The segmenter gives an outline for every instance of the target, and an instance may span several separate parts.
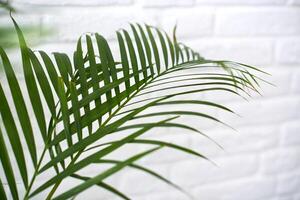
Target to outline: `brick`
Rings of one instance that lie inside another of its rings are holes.
[[[243,199],[248,200],[246,199],[253,200],[263,200],[273,196],[275,193],[275,187],[276,183],[274,179],[270,179],[254,180],[254,181],[242,184],[237,184],[234,188],[234,192],[232,192],[224,197],[224,200],[228,200]]]
[[[197,129],[203,130],[204,129],[209,129],[214,127],[219,124],[216,121],[202,117],[188,116],[184,116],[184,118],[182,117],[184,121],[183,122],[184,125],[185,123],[190,125]],[[201,109],[200,110],[198,106],[198,109],[195,108],[194,111],[199,112],[205,113],[211,116],[216,116],[216,110],[213,109],[210,111],[205,112],[210,108],[204,109],[206,108]],[[191,105],[190,110],[192,107]]]
[[[281,64],[300,64],[300,57],[299,59],[300,51],[300,38],[296,38],[298,39],[290,39],[282,40],[278,41],[278,42],[276,50],[276,61]]]
[[[208,59],[226,60],[230,60],[238,62],[246,63],[252,65],[258,65],[262,66],[266,65],[270,65],[272,61],[272,53],[273,49],[272,42],[267,39],[235,39],[213,38],[204,38],[206,39],[188,40],[187,42],[181,41],[191,47],[197,51],[203,56]]]
[[[285,0],[245,0],[241,1],[237,0],[197,0],[196,3],[200,5],[207,5],[222,6],[227,5],[225,6],[242,5],[249,5],[253,6],[268,5],[281,5],[285,3],[287,1]]]
[[[286,194],[294,194],[298,192],[299,191],[300,183],[300,175],[297,171],[296,173],[292,173],[286,174],[279,176],[278,180],[277,189],[277,193],[281,195]]]
[[[83,192],[77,195],[77,199],[82,200],[86,199],[93,200],[98,200],[101,196],[101,199],[106,200],[118,200],[120,199],[116,195],[105,189],[99,187],[93,186],[95,187],[91,187]],[[110,186],[113,186],[114,188],[118,188],[113,185]]]
[[[291,87],[289,83],[294,75],[294,74],[296,70],[290,69],[292,70],[286,70],[283,65],[282,67],[277,67],[271,68],[273,67],[262,69],[272,75],[270,76],[263,76],[261,77],[268,81],[275,85],[275,86],[269,84],[263,83],[261,84],[261,88],[260,90],[264,97],[265,98],[270,98],[288,95],[291,94]]]
[[[224,112],[219,114],[219,119],[223,119],[227,122],[232,126],[236,128],[240,126],[247,125],[251,125],[256,126],[260,124],[270,124],[270,123],[274,124],[279,123],[286,120],[291,120],[300,116],[298,111],[297,113],[297,109],[300,105],[299,97],[295,96],[289,96],[284,98],[282,97],[273,98],[261,100],[252,100],[248,102],[237,103],[226,103],[227,106],[237,113],[243,117],[238,117],[229,113]]]
[[[14,3],[26,4],[37,5],[46,6],[44,5],[59,6],[104,6],[108,5],[112,6],[119,5],[127,5],[132,3],[132,0],[87,0],[83,1],[79,0],[62,0],[64,1],[56,0],[50,0],[52,1],[44,0],[15,0]]]
[[[270,150],[262,153],[261,161],[262,171],[263,174],[271,175],[283,173],[288,172],[299,169],[300,163],[300,159],[299,155],[300,149],[296,147],[291,147],[287,148],[288,147],[274,150]]]
[[[57,13],[49,13],[43,17],[43,24],[44,28],[53,27],[56,32],[54,39],[56,41],[75,41],[83,34],[89,32],[97,32],[102,35],[107,39],[116,39],[116,31],[122,28],[128,28],[129,22],[142,22],[147,21],[149,24],[156,25],[156,22],[154,16],[157,14],[150,12],[140,12],[136,11],[132,8],[124,10],[125,9],[114,8],[113,10],[90,8],[77,8],[66,8],[62,10],[62,12],[57,11]],[[118,13],[118,15],[112,15],[112,13]]]
[[[299,134],[300,126],[300,120],[293,120],[295,121],[288,122],[284,124],[283,125],[281,129],[281,133],[282,139],[281,143],[285,146],[298,145],[300,144],[300,132]]]
[[[254,155],[245,155],[241,156],[233,156],[226,158],[210,158],[217,163],[218,167],[214,166],[209,162],[205,160],[194,159],[178,162],[171,165],[170,172],[170,176],[171,180],[172,180],[180,185],[187,186],[195,186],[201,184],[205,184],[213,182],[218,182],[228,180],[232,180],[237,179],[242,177],[251,176],[255,174],[258,168],[258,158]]]
[[[291,0],[290,3],[292,5],[300,5],[300,0]]]
[[[247,9],[234,8],[221,10],[216,14],[216,34],[224,36],[273,36],[296,35],[300,33],[300,14],[299,9],[288,8],[266,9]]]
[[[131,195],[132,200],[133,199],[146,200],[163,200],[167,199],[178,200],[188,199],[189,197],[186,195],[180,192],[174,188],[172,188],[167,191],[162,192],[158,191],[137,195]]]
[[[298,193],[294,195],[294,199],[292,200],[299,200],[300,198],[300,193],[298,191]]]
[[[167,32],[171,32],[176,24],[177,24],[177,36],[178,38],[187,37],[191,38],[192,37],[198,37],[212,34],[213,24],[213,15],[212,10],[206,9],[191,9],[187,10],[169,10],[164,12],[161,18],[161,22],[163,29],[167,31]]]
[[[159,191],[163,191],[168,188],[171,187],[167,185],[167,184],[153,176],[141,171],[142,170],[130,169],[128,168],[122,175],[119,180],[120,187],[119,187],[121,191],[127,191],[128,194],[142,194],[155,192]],[[164,177],[167,177],[168,167],[167,165],[142,165],[156,172]],[[141,179],[143,183],[144,184],[127,184],[135,182],[138,183]]]
[[[276,147],[279,142],[279,129],[275,126],[260,126],[254,127],[251,126],[247,127],[238,128],[236,132],[232,130],[220,129],[203,131],[221,145],[224,149],[224,151],[220,150],[215,144],[207,139],[202,138],[194,134],[190,136],[192,141],[192,147],[199,152],[208,157],[221,156],[225,156],[238,155],[250,153],[255,153]]]
[[[207,199],[216,200],[214,199],[235,200],[239,199],[248,200],[263,200],[268,199],[274,195],[276,183],[274,178],[258,178],[254,176],[246,178],[240,180],[236,180],[220,182],[212,184],[201,185],[196,187],[193,192],[193,195],[199,199]]]
[[[149,164],[150,163],[160,163],[160,164],[173,162],[184,159],[192,157],[192,156],[181,151],[176,150],[172,148],[165,147],[156,153],[153,154],[143,159],[143,163]],[[181,134],[185,131],[183,131],[179,129],[163,129],[166,131],[161,131],[160,135],[156,134],[155,136],[149,136],[149,134],[145,135],[146,138],[149,139],[159,140],[186,147],[190,147],[190,141],[189,134]]]
[[[293,195],[286,195],[282,196],[276,195],[279,196],[273,199],[276,200],[293,200],[295,199],[291,196]]]
[[[165,7],[169,8],[170,7],[175,7],[190,6],[194,5],[195,0],[163,0],[165,1],[157,0],[150,0],[152,1],[147,0],[143,0],[142,3],[143,6],[146,7],[159,7],[157,8]]]
[[[292,93],[297,94],[299,94],[300,90],[300,70],[298,70],[294,72],[293,75],[291,82],[291,87]]]

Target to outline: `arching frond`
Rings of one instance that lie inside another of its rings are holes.
[[[233,111],[217,102],[188,98],[187,94],[198,94],[214,92],[225,92],[245,98],[258,91],[262,78],[266,73],[257,68],[236,62],[219,60],[207,60],[185,44],[178,42],[174,31],[172,38],[163,31],[153,26],[137,24],[130,24],[130,30],[120,29],[116,34],[119,47],[119,61],[104,37],[97,33],[88,33],[80,37],[72,56],[56,52],[50,55],[42,51],[33,51],[27,46],[22,33],[16,22],[12,18],[19,38],[26,90],[21,89],[19,81],[5,51],[0,46],[0,53],[9,89],[5,91],[0,83],[0,112],[3,124],[0,128],[0,157],[5,176],[0,179],[7,182],[10,193],[6,195],[1,183],[0,196],[3,200],[9,195],[16,199],[23,198],[28,199],[47,190],[46,199],[65,199],[73,197],[93,186],[101,187],[124,199],[130,199],[111,185],[105,183],[105,179],[128,166],[147,173],[182,191],[180,188],[152,170],[134,163],[138,160],[162,148],[169,148],[209,160],[204,155],[186,147],[160,140],[149,139],[142,136],[158,127],[162,128],[169,127],[177,128],[177,130],[195,132],[211,140],[208,136],[190,125],[179,123],[176,119],[187,115],[227,125],[221,120],[201,110],[171,110],[169,106],[179,106],[192,105],[196,108],[209,107],[233,113]],[[122,160],[106,159],[109,155],[124,146],[137,144],[151,146],[151,149]],[[86,176],[80,172],[88,166],[110,164],[111,167],[94,176]],[[60,194],[55,193],[63,180],[70,177],[80,180],[79,184]],[[35,182],[41,174],[53,170],[56,174],[52,177],[44,178],[40,185]],[[21,174],[22,184],[16,184],[16,173]],[[11,169],[15,158],[18,169],[17,173]],[[32,164],[27,163],[24,156],[28,151]],[[118,140],[103,140],[112,135],[116,136]],[[25,189],[25,194],[18,193],[20,185]],[[13,155],[7,152],[8,145],[13,151]],[[42,152],[37,151],[41,145],[45,147]],[[29,173],[31,165],[34,169],[34,174]],[[37,144],[39,136],[44,144]],[[10,94],[13,102],[7,102]],[[20,141],[24,136],[25,142]],[[127,131],[125,135],[120,133]]]

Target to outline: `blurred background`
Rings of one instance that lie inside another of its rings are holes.
[[[195,98],[213,100],[224,104],[242,116],[240,117],[212,111],[215,115],[235,128],[237,132],[210,122],[189,118],[182,119],[206,133],[224,147],[223,151],[210,141],[193,134],[188,134],[171,129],[158,130],[152,137],[159,137],[172,142],[189,146],[205,155],[218,164],[218,168],[206,161],[169,150],[164,150],[142,161],[147,165],[189,191],[198,200],[300,200],[300,0],[294,0],[15,0],[9,2],[16,11],[13,15],[24,30],[31,47],[51,52],[57,51],[70,53],[75,49],[76,41],[83,32],[98,32],[108,38],[112,48],[117,52],[116,29],[127,27],[129,22],[143,22],[158,26],[170,33],[177,22],[178,40],[199,51],[202,56],[211,59],[223,59],[237,61],[260,67],[273,75],[266,78],[277,86],[263,85],[263,97],[256,96],[248,102],[230,95],[222,94],[201,95]],[[158,180],[140,172],[128,169],[119,173],[108,180],[123,192],[138,200],[159,200],[172,199],[183,200],[189,198]],[[93,187],[75,199],[116,199],[111,194]],[[0,27],[13,27],[7,11],[1,8],[0,15]],[[19,63],[19,51],[8,45],[12,62]],[[124,151],[116,156],[123,156]],[[95,167],[90,173],[97,171]]]

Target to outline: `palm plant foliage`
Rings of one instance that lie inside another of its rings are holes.
[[[189,148],[161,140],[141,139],[141,136],[157,127],[171,127],[204,134],[191,126],[178,122],[176,118],[187,115],[223,123],[215,117],[203,112],[180,110],[145,112],[149,109],[157,106],[161,108],[171,105],[202,105],[232,112],[229,108],[211,101],[187,99],[186,95],[221,91],[244,97],[252,91],[258,92],[259,82],[265,81],[258,76],[266,73],[257,68],[236,62],[217,60],[207,60],[186,45],[178,42],[174,33],[171,38],[163,31],[150,25],[130,24],[131,32],[123,29],[116,31],[120,56],[118,60],[113,56],[112,51],[106,39],[98,33],[87,33],[80,37],[72,57],[64,53],[54,53],[50,55],[42,51],[33,51],[26,44],[23,34],[14,19],[12,18],[19,39],[22,61],[23,72],[26,88],[22,88],[6,53],[0,46],[0,53],[5,75],[8,86],[6,90],[0,82],[0,110],[2,122],[0,129],[0,156],[3,170],[0,187],[0,199],[6,199],[10,196],[14,199],[29,199],[38,195],[46,199],[70,199],[93,186],[103,188],[124,199],[130,198],[104,181],[127,166],[155,177],[180,190],[178,186],[152,170],[134,162],[162,148],[171,148],[204,159],[208,159],[203,155]],[[107,156],[124,146],[142,144],[152,148],[121,160],[108,159]],[[92,164],[109,166],[91,178],[83,175],[81,171]],[[66,178],[78,179],[80,183],[58,194],[57,189]],[[117,140],[103,140],[110,135],[115,135]],[[43,176],[44,173],[52,173],[54,176]],[[196,68],[200,73],[189,73]],[[37,182],[39,176],[47,177]],[[44,146],[42,152],[38,151],[40,146]],[[19,175],[21,182],[16,181]]]

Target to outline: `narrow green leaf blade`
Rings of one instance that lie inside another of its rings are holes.
[[[27,170],[24,153],[22,147],[16,124],[10,109],[1,84],[0,85],[0,112],[9,140],[18,165],[19,170],[25,187],[26,189],[28,185],[28,179]]]
[[[105,45],[106,41],[101,35],[97,34],[95,36],[96,38],[98,49],[99,52],[102,65],[100,66],[103,68],[101,68],[103,75],[104,80],[104,84],[107,85],[111,83],[110,72],[108,62],[107,53],[105,49]],[[112,97],[112,93],[110,89],[109,91],[106,92],[106,97],[108,102],[110,101]]]
[[[145,54],[142,44],[140,36],[139,36],[137,31],[134,25],[132,24],[130,24],[132,30],[134,35],[136,45],[138,50],[139,56],[140,64],[143,70],[143,73],[144,79],[147,79],[148,77],[146,66],[147,66],[146,63]]]
[[[3,184],[0,178],[0,198],[4,200],[7,200],[7,197],[4,189]]]
[[[73,142],[72,141],[72,137],[70,131],[70,123],[68,107],[67,100],[64,83],[62,78],[59,78],[58,81],[58,89],[59,93],[58,94],[60,102],[62,114],[63,122],[66,135],[68,146],[72,146]]]
[[[156,178],[157,178],[162,181],[178,190],[186,194],[188,193],[183,190],[183,189],[174,183],[170,181],[161,175],[154,171],[150,169],[137,164],[131,163],[133,164],[129,164],[128,166],[142,171]],[[122,162],[123,161],[116,160],[112,160],[102,159],[96,162],[97,163],[101,163],[101,164],[105,163],[114,164],[118,164]]]
[[[81,37],[80,37],[77,43],[77,49],[75,53],[74,51],[74,58],[75,68],[78,69],[79,77],[79,81],[82,91],[82,97],[84,98],[88,96],[87,78],[84,66],[84,59],[82,56],[83,52],[82,51]],[[84,111],[87,115],[90,111],[90,107],[89,104],[86,104],[84,107]],[[92,131],[92,127],[91,124],[88,127],[90,135]]]
[[[130,142],[130,143],[134,143],[145,144],[159,145],[168,147],[190,154],[197,156],[206,160],[210,160],[208,158],[201,154],[197,152],[187,148],[175,144],[162,141],[146,139],[135,139],[131,141]]]
[[[160,59],[158,50],[157,45],[152,32],[150,26],[146,25],[146,30],[148,34],[152,48],[155,60],[155,63],[157,68],[157,72],[159,75],[161,70]]]
[[[63,79],[64,83],[68,86],[69,80],[69,70],[67,69],[71,68],[70,66],[70,62],[67,56],[67,55],[60,53],[53,53],[56,61],[58,70],[59,70],[60,74]]]
[[[29,56],[31,60],[33,68],[35,71],[36,76],[39,83],[39,85],[42,91],[47,104],[52,116],[54,116],[56,115],[54,99],[52,90],[49,83],[44,71],[38,59],[33,52],[29,49],[28,48],[29,54]]]
[[[152,54],[151,50],[150,45],[146,36],[146,34],[141,25],[139,24],[137,24],[137,25],[139,29],[140,34],[141,32],[142,39],[145,49],[147,57],[148,65],[149,65],[152,76],[154,76],[154,71],[152,59]]]
[[[19,199],[18,194],[17,186],[16,183],[12,167],[7,150],[4,139],[2,134],[1,127],[0,129],[0,158],[1,162],[8,184],[9,187],[13,198],[17,200]],[[1,186],[0,187],[0,197],[2,196],[3,199],[6,199],[6,197],[4,189],[2,186],[2,182],[0,181]]]
[[[50,79],[52,83],[53,88],[55,89],[56,93],[58,93],[57,84],[58,78],[58,74],[55,68],[53,63],[50,58],[45,52],[41,51],[39,51],[39,53],[41,56],[47,71],[47,75],[48,74]]]
[[[121,57],[123,73],[123,77],[128,79],[125,81],[125,85],[126,91],[130,88],[129,69],[128,57],[127,52],[125,46],[124,40],[120,32],[117,32],[117,36],[118,40],[120,53]],[[127,96],[128,98],[130,93],[126,92]]]
[[[78,140],[81,140],[82,138],[82,129],[80,113],[79,105],[78,100],[78,95],[76,89],[75,83],[74,82],[70,82],[70,93],[72,104],[72,108],[74,116],[74,120],[76,125],[76,128],[78,136]]]
[[[133,70],[133,73],[135,73],[134,80],[135,78],[135,84],[138,88],[140,85],[140,80],[138,72],[139,71],[138,66],[137,59],[133,45],[133,44],[128,32],[125,30],[123,30],[123,32],[125,36],[126,41],[129,52],[130,59],[131,63],[131,66]]]
[[[167,70],[168,68],[168,54],[166,42],[164,38],[162,33],[161,32],[158,28],[155,28],[157,33],[158,33],[159,38],[161,45],[162,50],[164,58],[165,66]]]
[[[17,79],[13,69],[6,54],[4,50],[0,47],[0,52],[4,68],[8,82],[13,99],[14,103],[18,116],[25,138],[34,166],[36,166],[37,162],[36,147],[35,140],[27,109],[25,103],[21,90],[20,86]]]
[[[40,129],[40,131],[44,140],[45,141],[47,137],[46,132],[46,122],[45,118],[44,111],[37,86],[33,72],[31,63],[29,55],[29,51],[27,46],[23,35],[21,30],[15,20],[11,17],[13,21],[18,36],[20,48],[21,48],[21,52],[23,67],[24,75],[27,89],[34,113]]]
[[[117,196],[121,197],[121,198],[126,200],[130,200],[131,199],[124,194],[115,188],[110,185],[107,184],[102,181],[102,182],[97,183],[96,185],[98,185],[98,186],[107,190],[111,192]],[[91,179],[90,177],[83,176],[75,174],[71,175],[71,177],[79,179],[85,181],[87,181]]]
[[[99,89],[98,72],[98,68],[96,64],[95,55],[94,51],[91,37],[88,35],[86,35],[87,47],[88,54],[88,58],[90,66],[91,81],[92,85],[94,91],[98,89]],[[99,96],[96,100],[95,98],[95,104],[96,108],[99,108],[101,105],[101,99]],[[100,116],[98,121],[100,126],[101,122],[101,117]],[[76,89],[76,88],[77,87],[73,88]]]

